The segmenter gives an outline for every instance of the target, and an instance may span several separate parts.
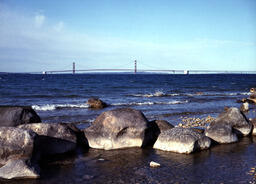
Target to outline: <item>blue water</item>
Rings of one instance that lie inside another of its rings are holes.
[[[227,106],[241,107],[236,101],[248,97],[250,88],[256,87],[256,75],[201,75],[197,75],[129,74],[88,74],[66,75],[48,75],[0,74],[0,105],[31,105],[41,117],[43,122],[92,122],[102,111],[120,107],[131,107],[142,111],[149,120],[158,119],[164,119],[175,125],[181,121],[181,117],[206,117],[210,115],[216,117]],[[212,146],[210,149],[187,155],[161,151],[150,148],[145,149],[137,148],[114,150],[110,151],[90,149],[85,152],[79,152],[60,160],[50,162],[46,162],[41,165],[41,178],[37,180],[22,180],[23,183],[33,184],[72,183],[256,183],[254,174],[250,173],[251,168],[255,168],[256,136],[250,136],[240,139],[238,143]],[[104,110],[95,110],[89,109],[86,103],[90,97],[97,97],[111,105]],[[148,163],[153,160],[161,164],[160,168],[150,168]],[[245,116],[256,117],[255,110],[255,105],[250,105],[250,113]],[[0,180],[1,183],[19,184],[21,180],[7,181]]]
[[[240,107],[241,104],[235,101],[249,96],[249,89],[256,86],[256,75],[209,74],[183,75],[157,74],[78,74],[74,75],[70,74],[50,75],[12,74],[0,74],[0,96],[1,100],[0,105],[31,105],[41,117],[43,122],[91,122],[103,111],[120,107],[131,107],[142,111],[149,120],[158,119],[164,119],[174,124],[179,124],[181,117],[205,117],[210,115],[215,117],[221,112],[225,106],[231,106]],[[109,107],[103,110],[95,110],[89,109],[86,103],[90,97],[98,97],[110,105]]]

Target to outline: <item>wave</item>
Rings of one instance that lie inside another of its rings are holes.
[[[90,107],[86,104],[47,104],[45,105],[32,105],[32,107],[34,110],[43,111],[50,111],[58,109],[69,108],[86,108]]]
[[[222,93],[213,93],[209,92],[203,93],[204,92],[200,92],[196,93],[188,93],[183,95],[188,96],[231,96],[246,95],[250,95],[250,92],[238,92]]]
[[[34,110],[41,111],[52,111],[57,109],[72,108],[87,108],[90,106],[87,104],[46,104],[44,105],[32,105],[32,107]],[[188,103],[188,100],[183,101],[173,100],[174,101],[160,102],[150,102],[152,101],[146,102],[139,102],[121,103],[114,103],[110,105],[114,106],[133,106],[150,105],[168,105],[181,104]]]
[[[174,96],[179,96],[180,94],[175,93],[171,94],[167,94],[161,91],[156,91],[155,93],[143,94],[133,94],[129,96],[140,97],[148,97],[146,98],[155,97],[159,97]]]
[[[167,105],[182,104],[190,102],[187,100],[182,101],[174,100],[175,101],[161,102],[150,102],[152,101],[148,102],[138,102],[122,103],[115,103],[111,105],[116,106],[133,106],[131,105],[135,106],[138,105],[136,106],[145,105]]]

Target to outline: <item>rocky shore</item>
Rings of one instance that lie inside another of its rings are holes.
[[[217,118],[209,117],[203,119],[195,118],[183,118],[183,122],[175,126],[166,121],[162,120],[148,121],[142,112],[131,108],[119,108],[106,111],[97,117],[90,127],[83,130],[78,129],[75,124],[69,123],[42,123],[40,118],[31,107],[1,106],[0,109],[0,178],[9,179],[39,178],[41,163],[50,158],[63,155],[67,155],[79,149],[89,149],[112,150],[138,147],[140,149],[151,148],[159,150],[178,153],[189,154],[210,148],[217,144],[225,144],[238,142],[241,137],[256,135],[256,119],[248,120],[244,113],[239,109],[234,107],[226,108]],[[159,167],[158,163],[152,162],[151,167]],[[97,98],[95,103],[101,103]]]

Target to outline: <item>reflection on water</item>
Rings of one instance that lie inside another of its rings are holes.
[[[176,182],[183,183],[248,183],[254,178],[247,174],[251,168],[256,166],[256,137],[245,137],[238,142],[233,144],[219,145],[213,147],[209,150],[207,150],[188,155],[155,150],[150,148],[144,149],[136,148],[108,151],[92,149],[85,153],[74,155],[66,159],[49,163],[42,166],[42,175],[41,179],[35,180],[23,180],[23,183],[32,184],[74,183],[174,183]],[[160,168],[149,168],[149,162],[153,160],[161,164]],[[10,181],[14,184],[19,183],[19,181]]]

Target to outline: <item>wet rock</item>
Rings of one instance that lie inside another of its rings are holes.
[[[33,131],[39,135],[37,139],[35,144],[36,148],[35,152],[41,156],[60,154],[68,152],[75,150],[77,142],[77,137],[74,131],[70,128],[68,124],[62,123],[32,123],[34,124],[29,124],[17,126],[20,128]]]
[[[256,135],[256,118],[255,118],[251,120],[251,122],[253,126],[252,135]]]
[[[25,160],[9,160],[5,165],[0,168],[0,178],[7,179],[20,179],[35,178],[39,178],[39,174],[38,173],[33,167],[28,164],[27,164]]]
[[[34,123],[38,123],[42,121],[41,120],[40,118],[34,110],[29,106],[25,107],[19,106],[0,106],[0,126],[16,126],[22,124]]]
[[[84,130],[85,136],[88,140],[90,147],[95,148],[108,150],[113,149],[133,147],[139,147],[146,146],[152,142],[155,135],[150,124],[145,117],[142,112],[129,108],[120,108],[104,112],[99,116],[95,120],[90,127]]]
[[[107,104],[101,100],[97,98],[90,98],[87,102],[87,103],[89,106],[89,108],[100,109],[107,107]]]
[[[248,112],[249,110],[249,103],[247,102],[245,102],[241,105],[240,110],[243,112]]]
[[[206,128],[205,135],[220,143],[227,143],[236,142],[237,140],[237,136],[235,135],[241,136],[245,136],[250,134],[252,130],[252,125],[238,108],[228,108],[216,118],[216,120],[210,123],[208,127]]]
[[[165,151],[170,151],[180,153],[186,153],[188,154],[196,150],[205,149],[209,148],[211,144],[211,140],[209,138],[198,132],[197,132],[190,128],[175,127],[175,128],[170,129],[160,133],[160,134],[156,142],[153,147],[153,148],[158,149]]]
[[[7,161],[11,159],[21,159],[19,158],[26,159],[30,159],[32,156],[33,151],[35,142],[36,134],[31,131],[21,129],[13,127],[0,127],[0,164],[2,165],[6,164]]]
[[[256,88],[251,88],[250,91],[250,93],[256,93]]]

